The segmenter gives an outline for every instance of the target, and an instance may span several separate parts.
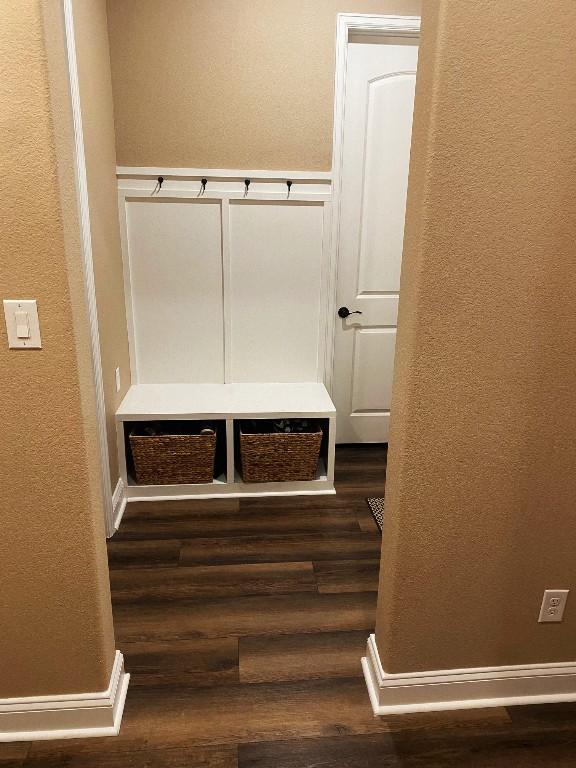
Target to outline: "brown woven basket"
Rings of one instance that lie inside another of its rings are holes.
[[[138,484],[151,485],[212,483],[213,479],[216,443],[216,434],[139,435],[132,432],[129,437],[133,457],[136,480]]]
[[[319,426],[314,432],[304,433],[268,433],[260,434],[246,433],[240,430],[240,445],[243,482],[268,482],[307,481],[315,479],[323,433]]]

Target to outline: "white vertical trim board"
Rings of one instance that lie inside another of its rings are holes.
[[[91,343],[91,353],[96,396],[96,405],[102,493],[105,510],[105,522],[107,535],[111,536],[115,532],[111,487],[104,393],[94,275],[87,180],[77,62],[72,4],[72,0],[63,0],[63,10],[65,26],[70,94],[71,98],[75,149],[75,172],[81,231],[82,257]]]
[[[335,312],[338,276],[342,187],[342,175],[344,140],[344,120],[348,58],[348,46],[352,35],[356,36],[387,35],[398,37],[418,38],[420,33],[420,17],[364,14],[338,14],[337,23],[336,46],[334,112],[333,129],[332,182],[332,219],[331,226],[332,272],[333,284],[331,288],[332,295],[331,306],[331,313],[328,318],[328,334],[327,349],[331,351],[326,367],[327,371],[326,384],[329,393],[332,394],[332,380],[334,360],[334,347],[336,323]]]
[[[138,384],[138,372],[136,359],[134,317],[130,268],[129,234],[128,227],[128,217],[126,201],[126,197],[124,193],[119,190],[118,195],[119,222],[124,286],[125,308],[128,338],[131,375],[131,384]]]
[[[226,437],[226,483],[235,483],[235,457],[234,434],[234,420],[229,417],[226,421],[225,431]]]
[[[101,692],[35,697],[0,699],[0,742],[28,741],[69,738],[81,738],[118,735],[120,728],[130,675],[125,672],[122,654],[117,650],[108,688]]]
[[[221,203],[222,273],[223,313],[224,349],[224,383],[230,383],[232,380],[232,348],[231,344],[232,334],[232,314],[231,291],[231,246],[230,223],[230,204],[229,199],[223,199]]]
[[[407,713],[567,702],[576,701],[576,662],[444,670],[401,674],[386,674],[382,668],[374,635],[369,636],[366,655],[361,661],[374,714],[378,716]]]
[[[336,272],[335,254],[332,244],[332,233],[331,229],[332,217],[332,203],[328,202],[323,205],[323,244],[321,290],[319,324],[320,340],[318,368],[319,373],[318,380],[324,383],[329,393],[331,386],[333,363],[334,330],[335,326],[334,319],[336,296],[336,284],[335,280]]]
[[[125,510],[127,501],[126,492],[126,486],[121,476],[118,481],[112,496],[112,500],[114,517],[114,530],[118,531]]]

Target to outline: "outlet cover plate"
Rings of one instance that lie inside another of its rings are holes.
[[[545,590],[541,606],[539,618],[539,623],[562,622],[569,591],[568,589],[559,589],[557,590]]]

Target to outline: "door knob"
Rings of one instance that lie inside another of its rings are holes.
[[[337,313],[340,318],[344,319],[348,317],[349,315],[354,314],[362,314],[362,312],[358,310],[354,311],[350,311],[347,307],[344,306],[339,308]]]

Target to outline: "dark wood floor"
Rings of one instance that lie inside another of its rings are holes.
[[[484,710],[373,718],[359,662],[374,622],[380,537],[365,503],[365,497],[383,493],[386,456],[383,447],[338,448],[336,496],[129,505],[119,533],[108,543],[117,641],[132,675],[121,733],[117,738],[0,745],[0,766],[19,768],[362,768],[385,768],[389,766],[462,766],[483,767],[576,766],[576,707],[571,705]]]

